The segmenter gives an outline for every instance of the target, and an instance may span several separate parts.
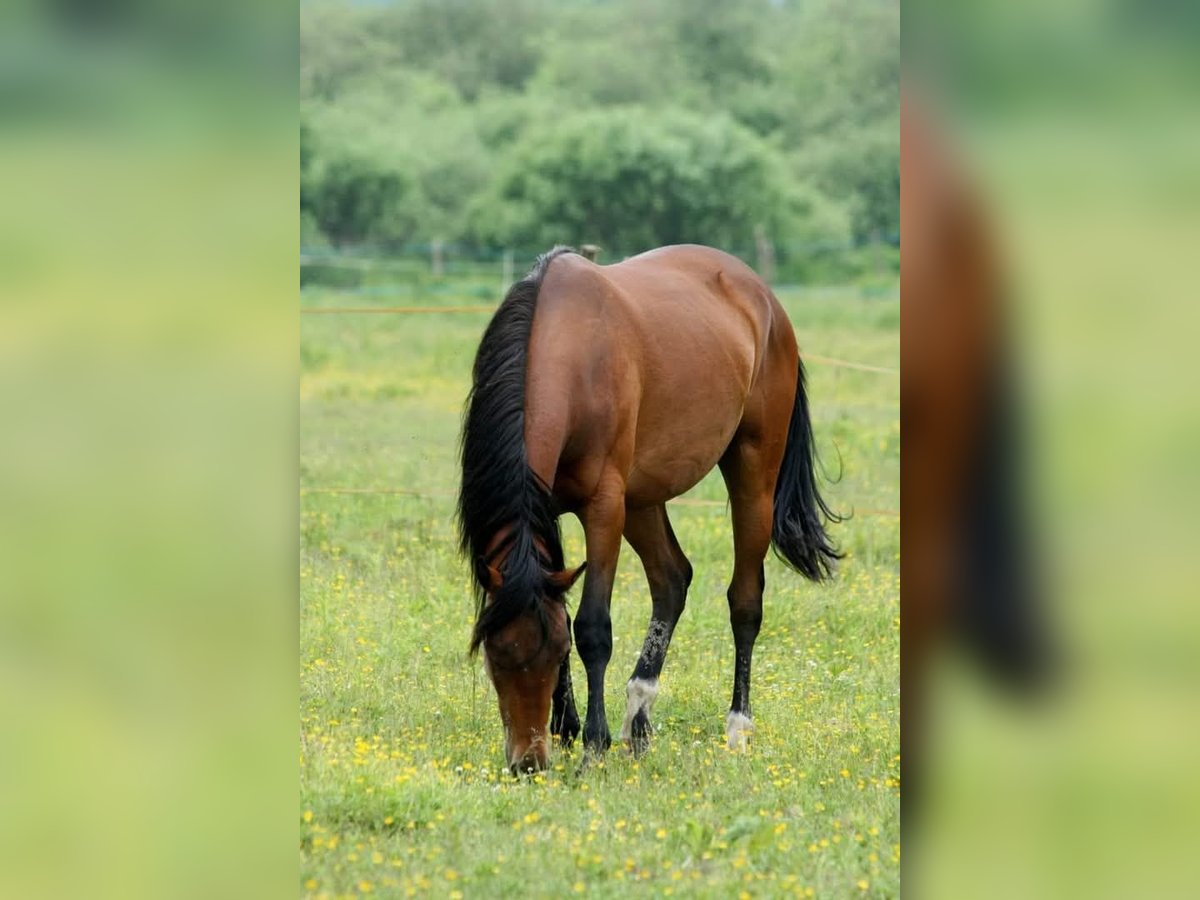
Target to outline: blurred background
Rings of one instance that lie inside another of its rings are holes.
[[[295,806],[296,615],[295,608],[296,183],[296,8],[292,5],[125,2],[18,2],[0,8],[0,719],[0,895],[11,897],[239,896],[295,883],[295,837],[271,822],[293,822]]]
[[[0,715],[0,893],[17,896],[233,895],[295,884],[295,771],[279,762],[295,755],[296,248],[303,247],[302,283],[370,290],[376,258],[399,267],[416,292],[432,280],[438,243],[443,267],[484,265],[489,286],[550,240],[601,243],[607,260],[654,242],[693,238],[679,223],[704,222],[755,265],[773,257],[778,280],[879,285],[894,277],[898,232],[895,3],[495,3],[482,26],[453,4],[306,4],[295,4],[41,3],[7,3],[0,31],[0,421]],[[928,706],[926,800],[905,841],[906,888],[919,896],[1193,896],[1199,877],[1194,847],[1200,607],[1196,606],[1200,428],[1192,360],[1200,327],[1194,268],[1200,237],[1200,61],[1195,4],[1093,0],[1058,3],[911,0],[904,10],[904,77],[986,218],[1006,285],[1005,325],[1027,432],[1022,473],[1062,654],[1060,679],[1036,701],[1008,699],[952,651],[939,653]],[[618,192],[629,174],[678,170],[730,208],[696,207],[696,191],[667,193],[676,215],[644,202],[632,224],[628,198],[663,195],[652,181]],[[625,228],[592,226],[551,188],[566,177]]]
[[[905,96],[921,114],[925,136],[971,200],[977,222],[984,223],[1002,299],[990,324],[995,344],[1004,345],[1023,431],[1017,473],[1043,592],[1041,610],[1059,646],[1057,674],[1038,691],[1013,691],[948,643],[930,656],[921,728],[923,787],[916,809],[905,796],[905,889],[920,897],[1042,897],[1193,896],[1200,873],[1192,848],[1200,784],[1192,761],[1200,727],[1195,707],[1200,679],[1200,609],[1195,602],[1198,402],[1190,364],[1198,331],[1195,249],[1200,243],[1200,132],[1194,3],[947,3],[915,0],[904,7]],[[938,322],[907,318],[919,301],[905,282],[903,328],[905,375],[916,345]],[[909,398],[905,395],[904,516],[927,498],[909,493]],[[934,199],[910,181],[905,168],[905,200],[918,221]],[[904,531],[905,666],[909,664],[910,540]],[[916,698],[905,676],[904,712]],[[906,232],[905,276],[915,235]],[[944,233],[942,248],[961,246]],[[912,147],[905,132],[904,165]]]
[[[506,257],[515,257],[519,276],[534,256],[557,243],[599,245],[607,262],[667,243],[698,242],[736,252],[775,279],[793,283],[858,283],[893,291],[899,264],[899,3],[874,0],[815,2],[694,0],[474,0],[353,3],[318,0],[301,4],[301,219],[304,285],[372,286],[371,259],[391,260],[384,279],[397,282],[397,260],[413,260],[413,272],[448,273],[491,266],[500,274]]]

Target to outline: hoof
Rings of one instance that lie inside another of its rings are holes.
[[[628,732],[626,736],[630,749],[635,758],[643,755],[649,748],[653,729],[645,710],[643,709],[638,711],[630,722]]]
[[[607,729],[589,735],[585,728],[584,737],[585,752],[597,756],[602,755],[611,747],[611,735]]]
[[[577,716],[573,715],[566,715],[556,731],[560,746],[564,749],[570,749],[581,732],[581,724]]]

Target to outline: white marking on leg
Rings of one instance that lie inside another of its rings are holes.
[[[658,679],[647,680],[635,678],[627,682],[627,709],[620,737],[624,740],[629,740],[632,736],[631,725],[638,712],[644,710],[648,716],[658,693]]]
[[[749,735],[754,731],[753,721],[746,715],[731,710],[726,716],[726,731],[729,750],[746,750],[748,746]]]

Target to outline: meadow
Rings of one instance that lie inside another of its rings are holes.
[[[733,557],[724,486],[715,472],[669,510],[675,530],[697,573],[664,670],[651,749],[637,760],[615,744],[604,760],[580,770],[581,749],[553,751],[550,771],[523,780],[507,775],[494,693],[480,661],[465,652],[473,615],[468,570],[456,552],[454,506],[458,428],[473,355],[488,313],[351,314],[301,316],[300,441],[300,886],[302,895],[471,897],[592,895],[894,897],[899,895],[899,377],[810,361],[809,390],[818,445],[830,475],[842,477],[825,488],[826,499],[854,516],[831,531],[847,555],[834,581],[813,586],[769,556],[763,628],[756,647],[752,693],[756,730],[744,754],[725,748],[724,723],[732,680],[733,649],[724,594]],[[805,352],[888,368],[899,365],[899,298],[850,288],[778,290]],[[302,292],[303,307],[494,304],[502,290],[494,275],[477,274],[341,291],[309,285]],[[613,599],[614,649],[606,693],[610,723],[619,729],[625,686],[649,620],[649,598],[639,561],[625,545]],[[562,520],[568,565],[582,561],[582,534],[574,518]],[[582,687],[582,666],[574,655],[574,679]]]

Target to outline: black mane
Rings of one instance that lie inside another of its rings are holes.
[[[470,644],[472,653],[488,637],[526,611],[535,610],[546,628],[541,598],[561,594],[549,583],[548,574],[564,569],[563,553],[557,517],[549,487],[528,466],[524,434],[527,349],[539,290],[551,260],[573,249],[557,247],[539,257],[529,273],[511,287],[484,333],[474,362],[472,388],[467,400],[461,443],[462,480],[458,501],[460,550],[471,559],[479,613]],[[486,552],[497,534],[508,525],[513,529],[503,544],[510,547],[501,567],[502,585],[485,607]]]

